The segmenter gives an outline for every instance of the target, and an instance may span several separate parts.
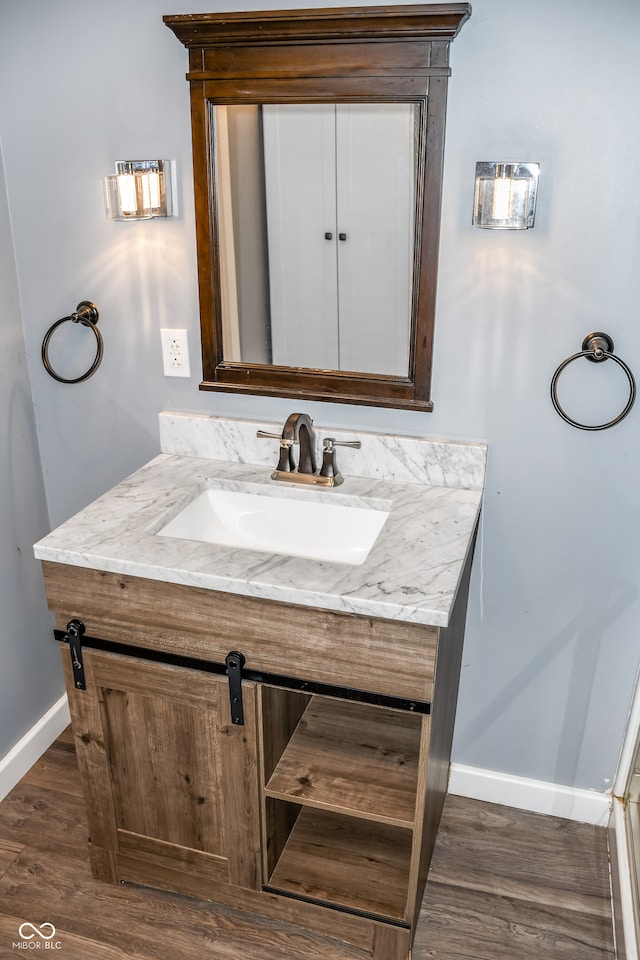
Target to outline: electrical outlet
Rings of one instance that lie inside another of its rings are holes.
[[[161,336],[164,376],[190,377],[190,369],[188,345],[188,331],[184,329],[160,329]]]

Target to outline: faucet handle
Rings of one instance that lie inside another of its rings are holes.
[[[339,441],[332,437],[327,437],[323,439],[323,458],[319,476],[333,478],[334,485],[338,485],[343,481],[338,469],[335,456],[335,450],[336,446],[343,446],[357,448],[361,448],[361,441]]]
[[[279,441],[280,447],[279,460],[276,469],[281,472],[291,472],[295,470],[295,462],[293,456],[293,442],[291,439],[282,437],[280,433],[274,433],[262,430],[258,430],[256,434],[257,438],[273,438]]]
[[[337,446],[342,446],[360,449],[361,447],[361,441],[358,440],[354,441],[343,441],[330,437],[323,438],[323,451],[330,452]]]

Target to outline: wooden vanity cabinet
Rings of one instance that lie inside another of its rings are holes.
[[[55,613],[89,823],[92,872],[100,880],[136,882],[242,908],[354,944],[376,960],[404,960],[409,955],[446,791],[459,674],[468,579],[467,568],[449,627],[440,629],[307,608],[43,562],[49,604]],[[224,664],[228,652],[240,650],[246,659],[241,687],[242,723],[232,722],[230,684]],[[68,623],[76,618],[85,626],[79,645],[69,643]]]

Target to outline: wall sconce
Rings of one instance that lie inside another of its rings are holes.
[[[117,161],[115,164],[116,174],[103,177],[106,214],[108,220],[137,220],[158,217],[168,217],[172,216],[171,169],[170,161],[156,160],[154,161]]]
[[[537,186],[540,166],[538,163],[502,162],[477,162],[476,167],[473,225],[481,228],[500,229],[526,229],[534,226]]]

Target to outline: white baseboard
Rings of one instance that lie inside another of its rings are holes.
[[[452,763],[450,773],[449,792],[457,795],[534,812],[607,827],[612,797],[607,793],[602,793],[519,777],[488,770]]]
[[[60,698],[33,726],[25,735],[4,757],[0,758],[0,801],[5,797],[62,732],[70,722],[70,717],[67,697],[64,693]]]

